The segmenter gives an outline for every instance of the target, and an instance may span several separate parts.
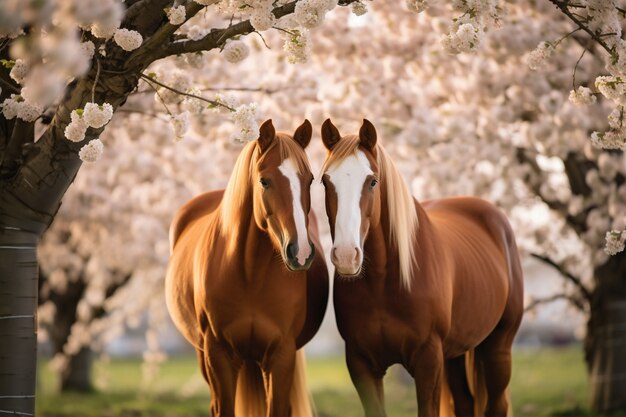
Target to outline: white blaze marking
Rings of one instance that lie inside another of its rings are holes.
[[[338,198],[337,207],[337,213],[335,223],[335,232],[334,247],[339,247],[360,248],[360,236],[361,218],[360,201],[362,189],[367,176],[373,174],[369,161],[362,151],[357,150],[356,154],[348,157],[339,163],[328,169],[327,174],[334,187]]]
[[[279,167],[281,172],[289,181],[293,199],[293,213],[297,236],[298,252],[296,257],[300,265],[304,265],[311,254],[311,249],[308,240],[308,235],[306,227],[305,215],[301,203],[301,188],[296,165],[291,158],[288,158],[283,161]]]

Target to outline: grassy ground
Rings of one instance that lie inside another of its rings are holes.
[[[208,390],[197,369],[195,358],[172,358],[162,365],[158,373],[147,382],[142,379],[142,366],[140,360],[114,360],[108,364],[98,363],[95,369],[98,392],[91,394],[56,394],[52,375],[43,360],[40,372],[38,403],[38,416],[96,417],[184,417],[208,415],[209,394]],[[514,353],[514,372],[511,387],[511,396],[516,417],[537,417],[550,416],[573,417],[592,417],[586,409],[587,397],[587,385],[581,349],[576,346],[564,349],[519,350]],[[320,417],[361,417],[363,413],[355,391],[351,383],[342,357],[309,359],[309,383]],[[399,369],[392,368],[385,380],[386,407],[390,417],[416,416],[415,392],[412,384],[408,384]]]

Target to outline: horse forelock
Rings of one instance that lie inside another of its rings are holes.
[[[404,288],[410,291],[413,273],[413,266],[416,265],[415,248],[418,225],[418,219],[413,198],[405,181],[387,152],[381,145],[377,144],[375,148],[375,160],[378,165],[381,187],[386,190],[386,204],[390,229],[390,241],[395,243],[399,254],[400,279]],[[358,135],[350,135],[342,138],[330,151],[322,168],[322,176],[332,167],[340,163],[358,152],[360,143]]]

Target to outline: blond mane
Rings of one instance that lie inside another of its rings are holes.
[[[302,147],[287,134],[278,132],[275,139],[266,152],[259,157],[257,142],[253,141],[245,145],[237,159],[230,178],[223,195],[220,210],[220,221],[221,231],[224,236],[232,235],[240,223],[240,214],[250,196],[252,189],[253,178],[258,166],[274,147],[278,146],[281,158],[281,162],[291,157],[296,165],[300,174],[310,170],[307,156]]]
[[[389,212],[390,236],[390,241],[395,243],[399,253],[400,278],[402,284],[407,291],[411,291],[411,286],[413,271],[413,265],[417,265],[415,254],[415,245],[418,226],[418,219],[413,198],[402,176],[389,155],[381,145],[377,143],[376,147],[377,161],[380,171],[380,181],[382,189],[386,190],[386,206]],[[322,168],[322,173],[326,172],[330,167],[344,160],[351,155],[355,154],[359,146],[359,136],[351,135],[342,138],[333,148]]]

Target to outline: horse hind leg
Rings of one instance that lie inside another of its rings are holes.
[[[509,403],[507,393],[507,387],[510,381],[512,364],[511,355],[512,344],[515,332],[498,330],[497,328],[475,349],[474,366],[478,375],[475,390],[484,390],[486,393],[486,405],[484,409],[484,417],[507,417],[509,410]]]

